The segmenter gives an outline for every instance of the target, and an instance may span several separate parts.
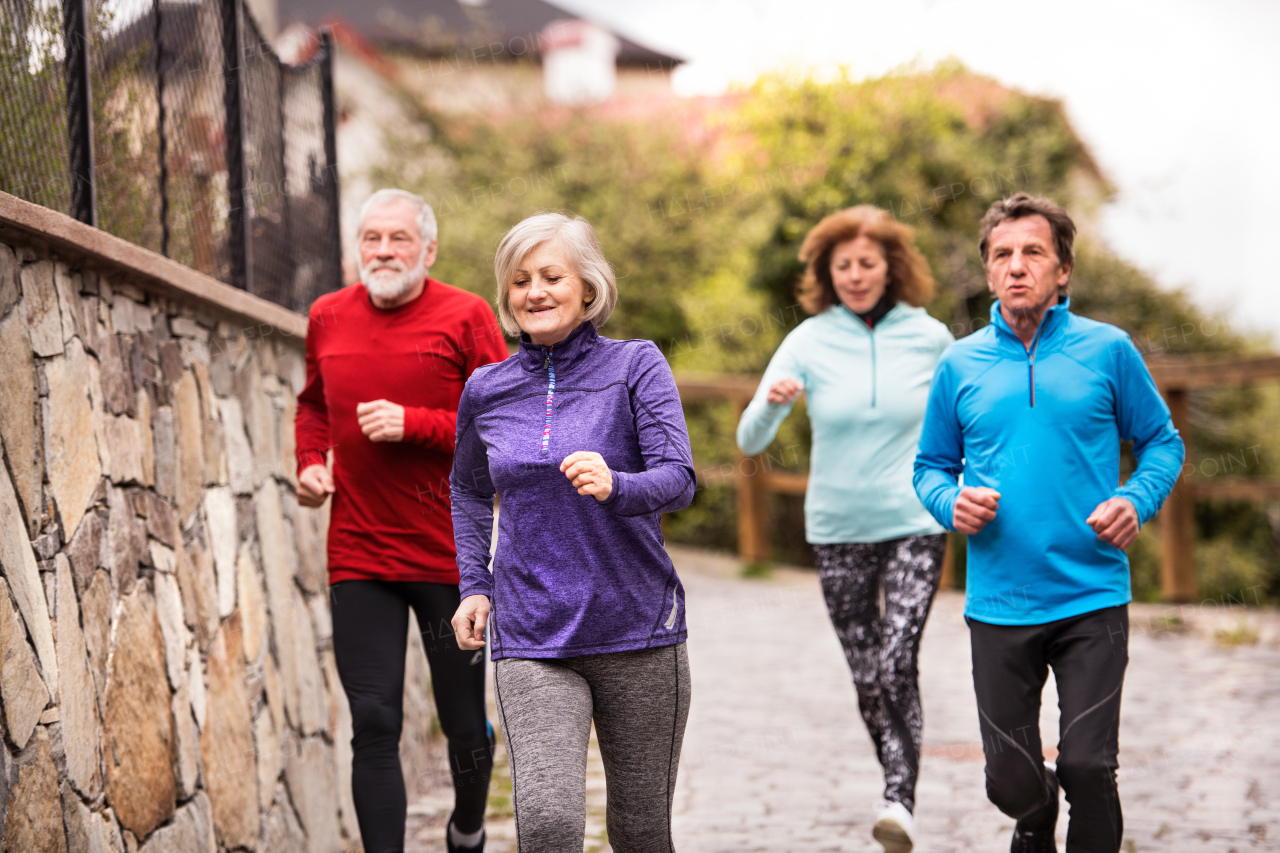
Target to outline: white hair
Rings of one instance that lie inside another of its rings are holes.
[[[500,241],[495,258],[498,317],[503,328],[508,334],[519,335],[520,330],[511,307],[509,290],[520,264],[527,255],[540,245],[554,240],[563,248],[574,271],[590,291],[584,318],[598,328],[609,319],[617,303],[618,293],[614,270],[606,259],[590,224],[583,218],[555,212],[545,212],[526,218],[511,229]]]
[[[415,211],[418,234],[425,247],[437,239],[437,223],[433,210],[422,197],[404,190],[391,188],[384,188],[373,193],[362,206],[360,213],[358,231],[362,232],[365,219],[371,210],[398,202],[408,203]]]

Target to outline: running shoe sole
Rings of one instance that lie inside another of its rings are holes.
[[[872,837],[883,846],[885,853],[911,853],[914,845],[910,836],[904,828],[895,820],[889,818],[878,820],[873,828]]]

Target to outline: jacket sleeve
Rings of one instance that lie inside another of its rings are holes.
[[[773,441],[781,424],[792,410],[793,404],[770,404],[767,400],[769,390],[774,383],[785,378],[796,378],[803,384],[807,383],[799,356],[794,330],[784,340],[770,361],[752,400],[744,411],[737,428],[736,438],[740,451],[749,456],[763,452]]]
[[[495,491],[490,475],[486,448],[475,423],[474,399],[470,384],[463,392],[459,405],[458,422],[461,429],[457,437],[451,479],[451,508],[462,599],[475,593],[492,597],[493,581],[489,566],[491,557],[490,548],[493,526],[493,503]]]
[[[939,363],[932,382],[914,469],[913,483],[918,497],[937,522],[949,530],[953,530],[953,515],[955,503],[960,490],[959,479],[964,467],[964,445],[962,429],[957,416],[957,393],[955,375],[949,364],[944,360]]]
[[[325,465],[330,442],[329,428],[323,378],[316,353],[318,336],[324,324],[316,322],[314,311],[309,320],[306,338],[305,384],[298,396],[295,423],[295,453],[298,473],[312,465]]]
[[[501,331],[488,304],[477,299],[475,309],[457,332],[458,355],[461,359],[465,382],[478,367],[505,359],[507,351]],[[404,433],[405,441],[447,452],[454,452],[457,423],[457,412],[445,409],[405,406]]]
[[[1183,440],[1173,426],[1170,413],[1136,347],[1127,336],[1117,347],[1116,356],[1117,420],[1121,439],[1134,441],[1134,453],[1138,461],[1137,469],[1124,485],[1117,488],[1113,496],[1126,498],[1135,506],[1141,523],[1145,523],[1155,515],[1172,490],[1184,460],[1185,452]]]
[[[656,345],[645,341],[632,366],[628,380],[631,407],[645,470],[634,474],[611,469],[614,490],[601,505],[619,516],[635,516],[658,512],[672,512],[685,508],[691,503],[695,488],[695,474],[687,428],[679,395],[670,369]]]

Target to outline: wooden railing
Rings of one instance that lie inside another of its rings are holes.
[[[1159,513],[1162,594],[1166,600],[1180,602],[1193,600],[1197,588],[1194,555],[1194,501],[1199,500],[1261,501],[1280,500],[1280,480],[1215,475],[1206,482],[1191,483],[1181,472],[1173,492]],[[808,474],[780,469],[779,461],[765,454],[747,456],[739,453],[735,465],[703,464],[695,460],[700,485],[731,485],[735,488],[738,517],[738,547],[740,558],[749,563],[765,562],[771,555],[768,533],[767,494],[803,495],[807,486]],[[1174,425],[1185,438],[1189,433],[1187,391],[1199,388],[1246,384],[1268,380],[1280,380],[1280,354],[1262,357],[1184,360],[1163,359],[1149,363],[1149,368],[1171,411]],[[761,378],[756,376],[680,373],[675,377],[683,402],[728,401],[735,403],[739,416],[751,400]],[[948,552],[943,582],[947,586],[951,576],[952,555]],[[1187,464],[1194,463],[1188,446]]]

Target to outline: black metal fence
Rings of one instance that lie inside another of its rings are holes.
[[[318,295],[342,286],[331,43],[324,32],[315,56],[302,66],[283,64],[239,0],[0,0],[0,190],[60,211],[289,308],[305,311]]]

